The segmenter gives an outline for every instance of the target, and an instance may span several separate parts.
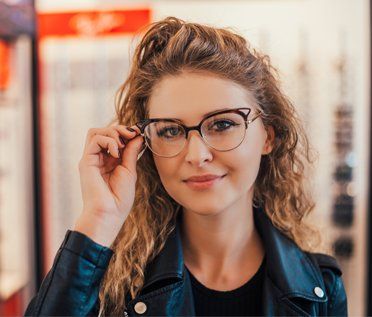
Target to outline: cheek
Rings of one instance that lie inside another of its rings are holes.
[[[247,135],[242,144],[237,148],[230,152],[224,152],[224,162],[230,172],[233,183],[241,189],[251,186],[254,182],[257,176],[260,165],[263,143],[262,139],[258,137],[254,138],[246,138],[250,135]]]
[[[178,164],[175,159],[171,159],[159,158],[155,156],[154,157],[154,162],[156,167],[162,183],[167,190],[167,186],[176,180],[178,180],[180,176],[177,173],[178,169]]]
[[[181,181],[181,177],[184,175],[180,175],[180,164],[175,158],[169,159],[158,158],[154,156],[154,162],[158,172],[161,182],[163,185],[165,190],[168,194],[171,197],[177,202],[182,205],[184,205],[184,200],[182,199],[185,190]]]

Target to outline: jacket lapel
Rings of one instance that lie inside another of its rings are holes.
[[[254,217],[255,225],[263,241],[265,249],[267,262],[265,279],[263,290],[263,303],[264,311],[266,316],[275,315],[316,315],[316,306],[313,302],[325,302],[328,300],[320,270],[316,267],[310,259],[296,244],[273,225],[271,221],[263,210],[254,208]],[[322,298],[318,297],[314,291],[315,287],[319,287],[325,292]]]
[[[148,288],[153,288],[153,285],[160,282],[165,279],[170,279],[181,280],[183,276],[184,268],[184,264],[182,248],[181,237],[179,230],[179,220],[178,223],[174,230],[171,232],[162,250],[154,260],[148,264],[145,273],[145,280],[143,290],[143,292],[146,292]],[[178,220],[180,217],[178,214]]]
[[[168,237],[161,252],[155,257],[153,261],[148,264],[145,271],[145,278],[144,285],[139,295],[128,303],[128,311],[129,315],[135,314],[135,303],[140,302],[145,303],[148,309],[145,315],[156,316],[195,316],[194,302],[191,283],[189,275],[185,269],[182,248],[180,229],[181,217],[181,213],[177,214],[177,223],[174,229]]]
[[[318,315],[317,307],[314,303],[327,301],[324,283],[319,269],[311,262],[309,258],[292,240],[288,238],[275,227],[263,210],[253,208],[255,225],[263,241],[266,254],[266,263],[262,299],[265,316],[280,315],[302,315],[309,316]],[[195,312],[190,277],[184,266],[181,238],[180,234],[181,212],[178,213],[176,227],[169,236],[162,250],[146,268],[144,285],[139,296],[128,303],[129,312],[133,311],[134,305],[139,301],[145,302],[148,308],[147,315],[183,315],[194,316]],[[314,292],[315,287],[319,287],[324,291],[324,295],[321,299]]]

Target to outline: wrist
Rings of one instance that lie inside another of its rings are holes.
[[[114,220],[102,218],[88,213],[83,212],[79,217],[75,223],[73,230],[77,231],[84,234],[90,238],[95,242],[101,245],[106,247],[110,247],[114,241],[120,230],[122,226],[122,223]]]

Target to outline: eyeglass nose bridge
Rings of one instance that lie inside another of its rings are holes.
[[[204,141],[206,140],[204,138],[201,131],[201,124],[198,125],[189,127],[185,126],[182,127],[185,129],[185,137],[187,141],[189,133],[189,132],[193,130],[195,130],[199,132],[199,134]]]
[[[185,131],[185,141],[183,145],[183,147],[180,151],[180,152],[185,149],[186,145],[188,141],[188,136],[190,131],[194,130],[198,131],[201,138],[204,144],[209,148],[214,149],[214,147],[209,144],[202,134],[201,129],[202,125],[202,121],[199,125],[188,127],[184,125],[182,125]]]

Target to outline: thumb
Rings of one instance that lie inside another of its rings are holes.
[[[121,165],[129,170],[135,175],[136,173],[136,169],[137,159],[138,155],[143,148],[144,140],[142,136],[141,135],[137,135],[137,136],[130,140],[125,147],[122,154],[122,158]]]

